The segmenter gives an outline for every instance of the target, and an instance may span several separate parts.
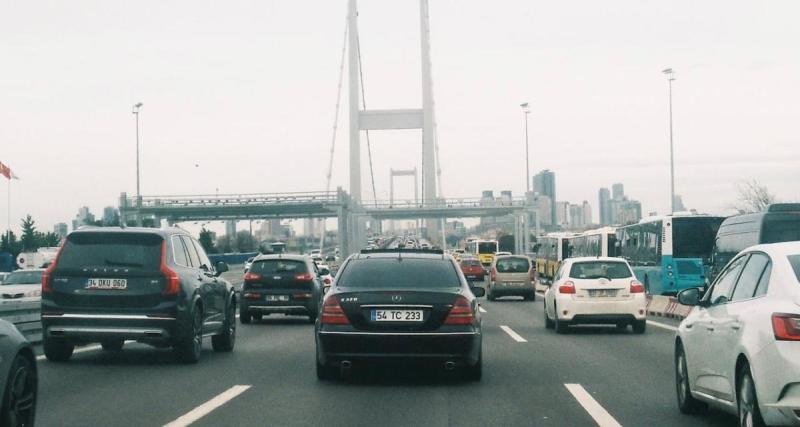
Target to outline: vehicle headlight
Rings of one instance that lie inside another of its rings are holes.
[[[23,297],[37,297],[41,296],[41,290],[32,290],[24,293]]]

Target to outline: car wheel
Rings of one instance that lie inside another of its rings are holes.
[[[707,408],[707,404],[696,399],[692,396],[689,381],[689,376],[685,353],[681,343],[676,344],[675,357],[676,388],[679,410],[685,414],[697,414],[702,412]]]
[[[524,296],[524,300],[529,301],[535,301],[536,299],[536,294],[535,290],[531,290]]]
[[[36,370],[32,361],[21,354],[17,354],[12,363],[6,383],[0,416],[0,425],[14,427],[33,426],[35,417],[38,382]]]
[[[215,352],[230,352],[234,349],[236,337],[235,304],[231,303],[227,308],[226,319],[221,333],[212,337],[212,347]]]
[[[101,342],[102,349],[107,352],[117,352],[121,351],[124,345],[124,340],[119,339],[117,340],[108,340]]]
[[[202,347],[203,327],[203,315],[201,307],[196,304],[193,315],[187,330],[182,335],[174,348],[176,357],[180,362],[187,363],[196,363],[199,361]]]
[[[633,328],[633,332],[636,334],[641,334],[645,333],[646,329],[646,320],[637,320],[632,324]]]
[[[336,379],[337,374],[337,370],[336,370],[330,366],[320,363],[318,357],[319,356],[315,357],[316,363],[316,373],[318,380],[323,381],[327,381]]]
[[[254,319],[255,320],[260,322],[263,318],[263,315],[260,313],[256,313],[251,315]]]
[[[487,284],[487,294],[486,296],[489,301],[496,301],[496,297],[494,294],[493,287],[491,286],[491,282],[488,286]]]
[[[546,302],[544,305],[544,318],[545,328],[548,329],[553,329],[554,327],[554,323],[548,316]]]
[[[739,426],[746,427],[764,427],[765,423],[761,415],[756,394],[754,382],[748,366],[746,365],[742,367],[738,376],[739,380],[738,394],[737,395]]]
[[[54,362],[64,362],[70,359],[74,350],[74,345],[62,339],[47,337],[45,336],[43,343],[44,352],[47,359]]]
[[[482,351],[476,364],[472,366],[465,366],[463,373],[463,378],[469,381],[480,381],[482,376]]]
[[[241,311],[240,314],[240,322],[243,324],[250,324],[252,320],[251,314],[249,312],[245,311]]]

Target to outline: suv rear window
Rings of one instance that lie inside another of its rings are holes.
[[[271,260],[267,260],[255,261],[252,265],[249,271],[253,273],[267,274],[280,273],[287,273],[298,274],[307,273],[306,263],[302,261],[292,260],[273,259]]]
[[[134,268],[152,271],[159,271],[161,262],[161,246],[164,238],[155,234],[137,233],[93,232],[91,233],[74,233],[69,236],[59,257],[57,264],[57,269],[79,269],[88,266],[101,266]]]
[[[372,259],[355,259],[348,263],[338,279],[337,286],[344,287],[369,288],[442,288],[461,287],[460,276],[451,263],[445,260],[425,259],[374,258]]]
[[[588,262],[579,262],[572,265],[569,276],[570,278],[581,279],[596,279],[600,278],[613,279],[621,279],[628,278],[632,276],[630,269],[624,262],[594,261]]]
[[[796,275],[798,281],[800,282],[800,255],[791,255],[787,257]]]
[[[498,273],[527,273],[530,268],[530,263],[528,259],[516,257],[514,258],[503,258],[498,260],[496,264],[496,269]]]

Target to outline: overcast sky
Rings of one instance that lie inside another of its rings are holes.
[[[667,83],[660,70],[670,65],[678,72],[674,87],[676,190],[690,209],[721,214],[736,197],[736,182],[755,178],[784,201],[800,200],[800,2],[795,0],[643,1],[430,0],[434,91],[445,197],[478,197],[483,189],[525,191],[523,115],[518,104],[530,101],[531,170],[550,169],[556,171],[558,200],[591,202],[597,220],[597,189],[622,181],[629,196],[642,202],[644,212],[665,212],[669,205]],[[45,231],[57,222],[69,222],[83,204],[99,215],[105,205],[117,205],[120,192],[135,193],[135,150],[133,104],[141,101],[141,186],[144,195],[324,190],[346,11],[346,0],[224,1],[0,1],[0,157],[22,180],[12,182],[12,226],[17,231],[20,217],[30,212]],[[421,105],[418,2],[410,0],[361,0],[359,21],[367,104],[371,108],[415,108]],[[420,167],[420,131],[371,132],[377,197],[388,198],[389,169]],[[332,186],[348,186],[346,91],[345,87]],[[7,188],[0,185],[0,223],[5,229]],[[413,196],[411,179],[396,184],[398,197]],[[363,173],[365,198],[372,198],[365,152]]]

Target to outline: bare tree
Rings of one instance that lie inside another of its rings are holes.
[[[758,183],[754,178],[754,180],[741,182],[737,185],[738,196],[737,201],[730,207],[742,213],[748,213],[765,211],[768,205],[776,202],[775,196],[769,192],[767,187]]]

